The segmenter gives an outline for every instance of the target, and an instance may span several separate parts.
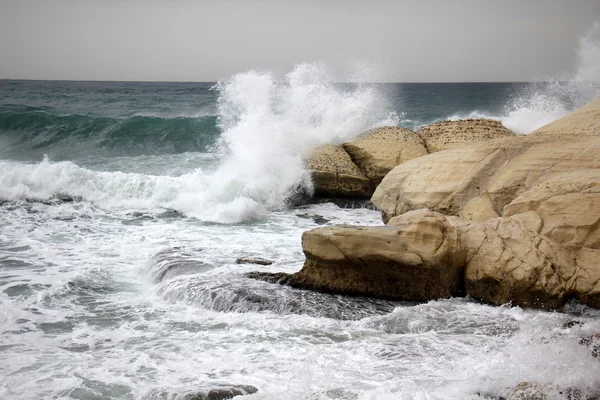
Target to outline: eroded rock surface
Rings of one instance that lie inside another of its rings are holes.
[[[339,146],[333,145],[322,145],[307,159],[307,168],[311,173],[315,194],[323,196],[364,197],[370,196],[373,192],[373,188],[370,180],[356,165],[344,149]]]
[[[515,136],[513,132],[504,127],[500,121],[487,119],[465,119],[467,120],[445,121],[428,125],[421,128],[416,133],[425,141],[426,147],[429,153],[440,151],[504,137]]]
[[[532,137],[518,136],[518,137],[488,142],[464,148],[459,148],[432,154],[411,160],[396,167],[386,176],[376,190],[372,198],[373,203],[383,212],[384,220],[411,210],[426,208],[452,215],[459,215],[471,200],[484,194],[488,196],[491,207],[498,215],[503,215],[503,208],[520,195],[530,190],[541,181],[565,173],[592,174],[591,170],[600,170],[600,159],[596,155],[600,150],[600,137],[576,137],[567,139],[554,137],[549,141],[542,136]],[[479,219],[475,215],[472,219]]]
[[[349,154],[351,158],[367,177],[372,181],[375,186],[379,184],[385,175],[396,166],[408,160],[428,154],[423,140],[419,135],[412,131],[404,128],[396,127],[383,127],[370,131],[367,135],[352,142],[346,143],[343,146],[344,150]]]
[[[304,267],[293,277],[295,286],[322,291],[412,301],[423,301],[463,294],[463,271],[466,253],[460,245],[459,233],[445,216],[425,210],[420,210],[395,219],[387,226],[373,227],[338,226],[317,228],[304,233],[302,238],[303,250],[306,256]]]
[[[518,217],[495,218],[482,224],[475,224],[465,229],[465,244],[468,249],[466,272],[465,276],[467,292],[474,298],[493,304],[504,304],[511,303],[518,306],[552,309],[562,307],[567,298],[573,291],[574,282],[578,270],[576,261],[571,253],[561,245],[545,236],[531,231]]]

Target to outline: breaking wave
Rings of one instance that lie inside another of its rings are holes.
[[[220,155],[219,166],[211,173],[200,169],[176,177],[117,172],[98,172],[83,168],[70,161],[52,162],[46,159],[41,163],[34,164],[6,161],[0,165],[4,172],[0,179],[0,199],[12,201],[22,199],[45,200],[59,195],[81,198],[100,207],[134,209],[170,208],[205,221],[230,223],[260,218],[269,210],[277,210],[285,207],[290,197],[299,192],[309,192],[313,189],[303,159],[317,146],[324,143],[339,143],[353,139],[361,133],[379,125],[396,125],[398,121],[378,86],[360,83],[334,84],[335,79],[322,64],[301,64],[279,81],[272,73],[250,72],[239,74],[216,85],[219,96],[217,125],[222,132],[213,150]],[[77,117],[77,121],[83,125],[107,124],[106,120]],[[135,125],[145,123],[155,117],[135,117],[123,123]],[[136,140],[130,129],[127,135],[115,135],[133,145]],[[43,115],[36,114],[40,124],[49,124]],[[81,128],[79,135],[88,135],[89,128]],[[56,130],[56,141],[61,142],[60,128]],[[184,119],[182,125],[194,123]]]

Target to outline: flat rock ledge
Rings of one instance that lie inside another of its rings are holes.
[[[252,272],[249,277],[269,282],[289,285],[293,287],[331,293],[366,296],[392,300],[419,301],[465,295],[463,279],[466,254],[459,245],[459,233],[445,216],[425,210],[398,218],[387,226],[373,227],[338,226],[317,228],[303,233],[302,244],[306,259],[303,269],[295,274]]]
[[[598,283],[589,271],[588,260],[576,256],[563,245],[538,231],[537,224],[530,215],[500,217],[484,222],[465,221],[426,209],[412,211],[394,218],[385,226],[372,227],[342,226],[321,227],[305,232],[302,237],[302,245],[306,260],[302,269],[294,274],[253,272],[247,275],[252,278],[299,288],[331,293],[365,296],[384,299],[418,302],[468,295],[477,300],[495,305],[508,304],[548,310],[561,308],[571,298],[596,308],[600,302],[600,297],[597,290]]]

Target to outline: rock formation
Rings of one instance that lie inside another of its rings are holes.
[[[370,180],[364,174],[354,163],[348,154],[340,146],[330,145],[323,145],[312,154],[307,161],[307,168],[311,173],[316,195],[351,197],[367,197],[371,195],[373,191]]]
[[[420,210],[395,218],[387,226],[369,227],[342,226],[322,227],[305,232],[302,237],[302,244],[306,259],[303,269],[295,274],[273,274],[249,275],[255,278],[302,288],[328,292],[371,296],[395,300],[424,301],[434,298],[446,298],[455,295],[463,295],[463,278],[466,253],[461,245],[459,233],[445,216],[426,210]]]
[[[407,129],[396,127],[385,127],[371,130],[367,135],[352,142],[346,143],[342,146],[355,163],[373,183],[375,186],[379,184],[385,175],[396,166],[408,160],[428,154],[423,140],[419,135],[412,131]]]
[[[364,136],[352,142],[343,144],[342,148],[328,144],[317,149],[307,161],[307,168],[312,174],[315,191],[318,196],[369,197],[375,188],[393,168],[410,160],[441,150],[458,146],[462,144],[482,142],[515,135],[497,121],[482,119],[471,119],[458,121],[446,121],[421,128],[417,133],[404,128],[394,127],[384,127],[371,130]]]
[[[529,229],[526,223],[516,216],[493,219],[483,223],[472,224],[467,227],[464,234],[465,241],[464,245],[468,252],[465,279],[467,292],[474,298],[493,304],[511,303],[522,306],[549,309],[561,307],[568,296],[575,293],[573,286],[578,269],[576,261],[569,251],[556,242]]]
[[[414,209],[427,208],[447,214],[458,215],[464,210],[469,202],[480,196],[487,196],[492,210],[499,215],[504,215],[503,208],[522,194],[532,189],[542,180],[551,180],[554,175],[569,173],[575,175],[584,173],[592,178],[594,171],[600,169],[600,158],[595,156],[600,149],[600,135],[595,137],[554,137],[544,138],[540,136],[532,137],[523,136],[492,141],[463,148],[452,149],[411,160],[396,167],[388,174],[377,188],[372,198],[373,203],[382,210],[385,220]],[[491,210],[487,207],[484,211],[489,215]]]
[[[592,307],[600,308],[600,156],[600,98],[562,119],[527,136],[515,136],[496,123],[469,121],[473,128],[452,141],[444,140],[446,133],[435,133],[438,126],[450,126],[448,122],[421,130],[431,150],[454,146],[463,141],[505,137],[429,154],[401,163],[385,176],[372,198],[387,225],[377,227],[331,226],[314,229],[303,234],[302,243],[306,259],[303,269],[295,274],[255,274],[255,278],[321,291],[415,301],[423,301],[465,294],[491,304],[510,304],[545,309],[561,308],[572,297]],[[345,146],[359,165],[370,171],[365,179],[374,179],[392,163],[393,155],[404,154],[398,143],[380,158],[372,154],[389,142],[418,144],[418,139],[403,130],[383,129]],[[356,176],[358,167],[340,155],[338,165],[345,165]],[[323,154],[346,154],[342,148],[329,146]],[[489,126],[491,131],[476,132],[475,126]]]
[[[600,131],[600,96],[582,107],[579,108],[562,118],[544,126],[531,133],[530,135],[542,135],[546,136],[553,135],[566,136],[573,135],[584,136],[582,135],[597,136]]]

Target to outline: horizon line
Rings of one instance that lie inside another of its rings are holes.
[[[58,82],[81,83],[145,83],[154,84],[169,83],[179,83],[183,84],[187,83],[206,84],[215,84],[223,81],[191,81],[185,80],[181,81],[173,80],[114,80],[88,79],[43,79],[21,78],[0,78],[0,82],[11,81],[38,82]],[[378,81],[374,82],[362,81],[333,81],[328,83],[353,83],[386,84],[450,84],[495,83],[501,84],[510,83],[543,83],[558,82],[555,80],[537,80],[527,81],[519,80],[517,81]]]

